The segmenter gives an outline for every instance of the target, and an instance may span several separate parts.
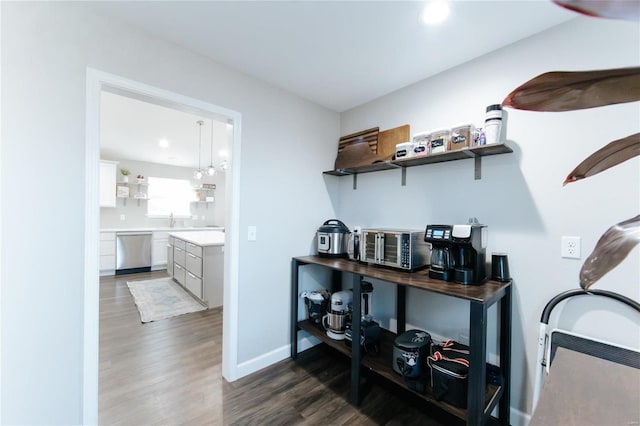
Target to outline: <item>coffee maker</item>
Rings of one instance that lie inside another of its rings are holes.
[[[474,218],[468,224],[460,225],[427,225],[424,240],[432,244],[431,259],[429,274],[431,278],[454,282],[467,285],[481,285],[486,278],[485,264],[487,239],[487,227],[478,223]]]

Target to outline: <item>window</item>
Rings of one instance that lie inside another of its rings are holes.
[[[166,217],[173,213],[174,217],[190,217],[190,202],[194,200],[194,192],[188,180],[167,178],[149,177],[149,183],[147,209],[147,216],[162,216]]]

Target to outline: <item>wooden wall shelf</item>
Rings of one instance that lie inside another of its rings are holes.
[[[406,167],[420,166],[422,165],[474,158],[475,160],[475,180],[481,179],[481,157],[485,156],[512,153],[513,151],[509,146],[503,143],[468,148],[423,156],[377,163],[365,166],[326,171],[323,174],[335,176],[341,176],[354,175],[354,190],[357,187],[356,182],[355,175],[359,174],[399,168],[403,168],[403,174],[402,185],[405,186],[405,171]]]

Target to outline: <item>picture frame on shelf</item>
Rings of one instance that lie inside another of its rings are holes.
[[[117,185],[116,192],[116,196],[119,198],[128,198],[130,193],[130,190],[128,186],[124,185]]]

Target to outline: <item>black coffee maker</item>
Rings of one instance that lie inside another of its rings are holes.
[[[429,274],[431,278],[454,282],[467,285],[475,285],[482,284],[486,278],[485,262],[486,258],[487,227],[474,220],[464,225],[427,225],[424,240],[432,244]]]

